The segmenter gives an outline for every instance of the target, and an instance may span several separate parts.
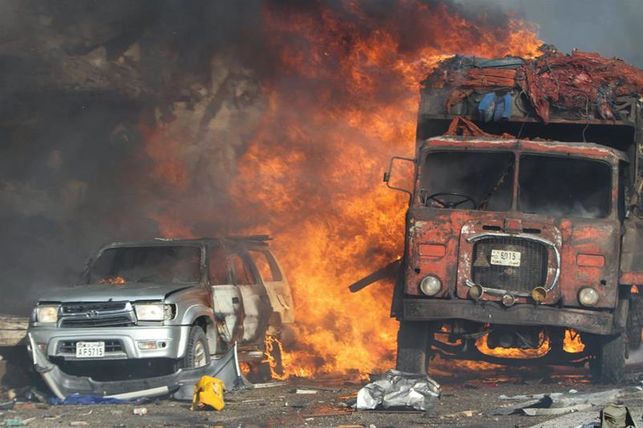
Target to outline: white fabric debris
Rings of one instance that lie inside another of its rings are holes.
[[[370,383],[361,388],[357,396],[356,408],[361,410],[370,409],[374,409],[380,405],[384,408],[397,407],[411,407],[417,410],[427,410],[430,406],[430,402],[434,399],[440,397],[440,385],[435,381],[426,375],[402,372],[395,370],[389,370],[379,380]]]

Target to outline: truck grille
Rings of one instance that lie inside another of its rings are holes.
[[[81,303],[66,303],[62,305],[61,314],[60,327],[117,327],[130,326],[136,324],[136,319],[133,308],[129,302],[83,302]]]
[[[119,352],[123,352],[123,348],[122,344],[120,340],[97,340],[82,340],[85,341],[101,341],[105,343],[105,352],[108,353]],[[61,341],[58,345],[58,354],[69,354],[76,355],[76,345],[78,341]]]
[[[544,244],[527,239],[511,237],[494,237],[482,238],[474,244],[473,255],[472,278],[475,283],[487,288],[529,293],[534,287],[544,286],[547,278],[548,250]],[[504,266],[491,264],[491,250],[498,250],[515,251],[520,253],[520,267]]]

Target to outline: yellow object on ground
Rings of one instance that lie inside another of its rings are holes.
[[[222,410],[225,406],[224,401],[224,382],[220,379],[209,376],[202,376],[195,385],[192,405],[191,410],[202,409],[207,406],[208,406],[218,411]]]

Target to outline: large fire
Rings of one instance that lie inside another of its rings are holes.
[[[504,16],[467,16],[453,5],[401,0],[382,9],[379,2],[346,1],[308,7],[263,5],[263,23],[271,71],[261,78],[261,86],[268,100],[257,131],[237,162],[237,170],[228,190],[235,206],[234,216],[244,227],[243,232],[270,232],[274,239],[271,244],[283,264],[295,296],[298,344],[283,355],[287,374],[305,376],[315,373],[364,373],[393,366],[397,325],[389,316],[392,285],[379,283],[353,295],[347,289],[347,285],[399,257],[402,253],[404,214],[408,201],[404,195],[386,189],[380,180],[390,155],[413,155],[419,83],[439,60],[455,54],[495,57],[509,55],[534,56],[540,43],[532,28],[520,20]],[[184,177],[176,165],[153,145],[148,148],[150,156],[158,160],[157,174],[169,173],[168,182],[175,181],[181,186]],[[172,213],[155,217],[168,236],[183,227]]]

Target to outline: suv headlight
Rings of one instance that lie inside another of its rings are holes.
[[[133,304],[136,312],[137,319],[141,321],[158,321],[169,320],[173,318],[174,314],[173,305],[157,303],[143,303],[139,304]]]
[[[55,323],[58,321],[58,317],[59,305],[43,305],[35,307],[35,321],[41,323]]]

